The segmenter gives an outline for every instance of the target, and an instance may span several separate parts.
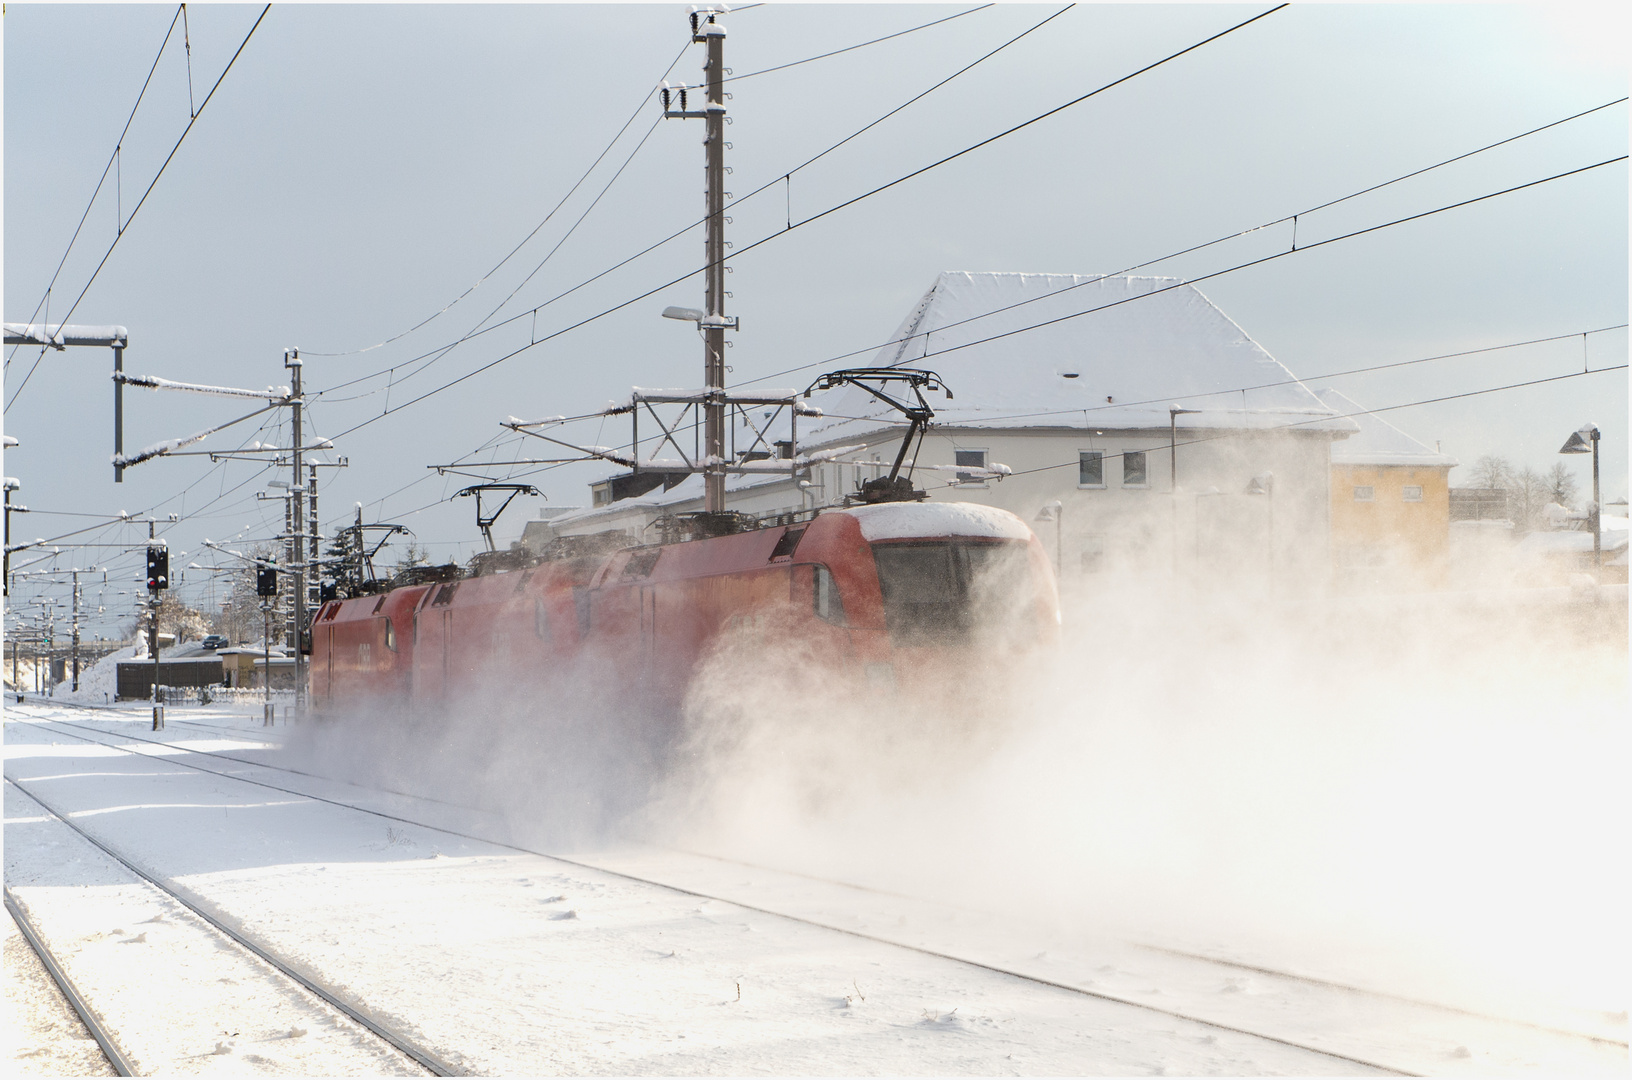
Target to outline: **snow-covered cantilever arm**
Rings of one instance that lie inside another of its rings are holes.
[[[48,346],[61,351],[67,346],[111,346],[121,348],[128,346],[128,333],[125,327],[116,325],[93,326],[84,325],[4,323],[5,344],[36,344]]]
[[[1013,475],[1013,471],[1009,466],[994,462],[983,466],[953,465],[925,465],[915,466],[919,469],[943,472],[950,472],[982,479],[996,479],[1000,481],[1005,477]]]
[[[270,404],[251,413],[187,437],[167,440],[155,443],[132,455],[118,454],[112,455],[112,462],[117,467],[124,468],[129,467],[197,443],[213,434],[278,407],[278,404]]]
[[[254,390],[181,382],[148,375],[135,375],[116,370],[112,375],[113,380],[118,383],[152,389],[164,389],[206,394],[254,398],[285,403],[291,396],[292,392],[289,386],[268,387],[262,390]]]
[[[569,419],[564,415],[558,415],[527,421],[522,420],[514,416],[510,416],[501,422],[501,426],[516,430],[524,428],[543,426],[562,423]]]

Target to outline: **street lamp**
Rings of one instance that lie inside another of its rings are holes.
[[[1038,523],[1052,521],[1056,524],[1056,573],[1058,577],[1063,572],[1061,535],[1063,514],[1063,504],[1058,500],[1053,500],[1043,506],[1035,519]]]
[[[1275,559],[1273,513],[1274,476],[1272,472],[1266,472],[1253,477],[1245,490],[1246,495],[1261,495],[1267,498],[1267,540],[1269,571],[1272,578],[1275,571]]]
[[[1593,492],[1589,515],[1593,530],[1594,572],[1595,582],[1601,577],[1601,525],[1600,502],[1599,451],[1600,431],[1595,425],[1588,423],[1573,433],[1560,450],[1559,454],[1571,454],[1592,453]]]
[[[1179,561],[1177,535],[1176,434],[1176,415],[1193,414],[1201,410],[1186,408],[1174,404],[1169,406],[1170,426],[1170,458],[1171,542],[1173,573],[1177,578]]]

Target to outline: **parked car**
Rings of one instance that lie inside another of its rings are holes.
[[[215,650],[219,648],[225,647],[230,643],[224,635],[212,634],[204,637],[201,642],[201,647],[206,650]]]

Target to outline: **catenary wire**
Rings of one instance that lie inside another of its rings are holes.
[[[1072,100],[959,151],[802,220],[783,230],[770,234],[735,253],[738,257],[795,229],[819,220],[983,147],[1184,55],[1285,8],[1288,4],[1282,4],[1243,21]],[[647,298],[682,281],[698,272],[694,270],[511,351],[444,384],[408,400],[392,411],[399,411],[448,389],[505,362],[519,354]],[[342,432],[343,437],[388,416],[391,412],[382,412]],[[507,321],[524,317],[523,313]],[[506,323],[500,323],[488,329],[494,329]]]
[[[1103,276],[1098,276],[1037,297],[1032,297],[935,328],[940,332],[1037,302],[1109,277],[1124,275],[1184,256],[1282,224],[1434,170],[1626,101],[1624,97],[1482,147],[1325,202],[1310,208],[1128,266]],[[904,338],[895,338],[814,362],[785,369],[734,384],[739,387],[832,364],[906,342],[915,334]]]
[[[721,81],[727,83],[787,69],[850,52],[930,28],[994,6],[989,3],[926,23],[867,41],[796,61],[767,68],[737,76],[726,76]]]
[[[160,60],[172,36],[177,20],[181,17],[185,5],[180,5],[175,14],[144,81],[101,176],[60,260],[46,288],[45,292],[28,321],[32,322],[46,303],[106,180],[121,152],[124,139],[133,121]],[[6,368],[10,366],[12,358],[20,346],[14,346],[6,361]]]
[[[930,355],[938,355],[1057,323],[1208,279],[1335,243],[1565,178],[1626,160],[1626,154],[1614,158],[1487,194],[1464,200],[1362,229],[1179,282],[1171,286],[1095,308],[1035,324],[949,348]],[[675,283],[669,282],[512,351],[445,384],[398,405],[398,411],[488,370],[519,354],[648,297]],[[368,426],[390,414],[382,413],[351,426],[339,438]],[[744,249],[739,255],[783,234],[779,232],[770,235]]]
[[[1011,46],[1069,9],[1071,4],[1050,15],[860,128],[801,163],[782,173],[734,202],[734,206],[739,206],[824,157]],[[707,219],[699,218],[660,240],[595,274],[529,310],[468,337],[474,337],[502,327],[521,318],[531,316],[580,289],[660,248],[684,235]],[[437,351],[432,351],[389,368],[341,382],[318,393],[325,393],[379,377],[398,367],[413,363]]]
[[[269,2],[262,11],[195,113],[128,217],[67,312],[61,316],[61,323],[66,324],[92,286],[136,216],[159,181],[220,85],[232,68],[271,7]],[[5,407],[8,412],[25,388],[44,355],[44,348]]]
[[[446,312],[477,289],[521,250],[554,216],[588,178],[625,133],[651,98],[654,91],[648,91],[618,131],[569,190],[534,228],[491,269],[461,294],[438,311],[403,331],[365,348],[340,352],[309,351],[308,355],[326,357],[342,357],[369,352],[407,336]],[[688,39],[659,78],[659,84],[666,79],[692,42]]]
[[[1325,415],[1265,428],[1235,430],[1178,441],[1161,440],[1148,449],[1191,446],[1219,440],[1293,429],[1319,423],[1327,423],[1334,419],[1347,419],[1408,408],[1469,398],[1511,390],[1549,384],[1604,373],[1628,370],[1628,364],[1619,364],[1479,389],[1361,410],[1351,413]],[[1028,475],[1076,466],[1080,463],[1075,460],[1013,471],[1010,476]],[[1108,460],[1120,459],[1123,453],[1103,455]],[[1143,454],[1149,450],[1129,451]]]

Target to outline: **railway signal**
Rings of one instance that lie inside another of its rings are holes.
[[[277,576],[277,571],[275,567],[266,565],[257,566],[256,581],[256,592],[258,597],[275,597],[278,591]]]
[[[147,588],[155,592],[169,588],[169,556],[167,548],[157,547],[148,547],[147,552]]]

